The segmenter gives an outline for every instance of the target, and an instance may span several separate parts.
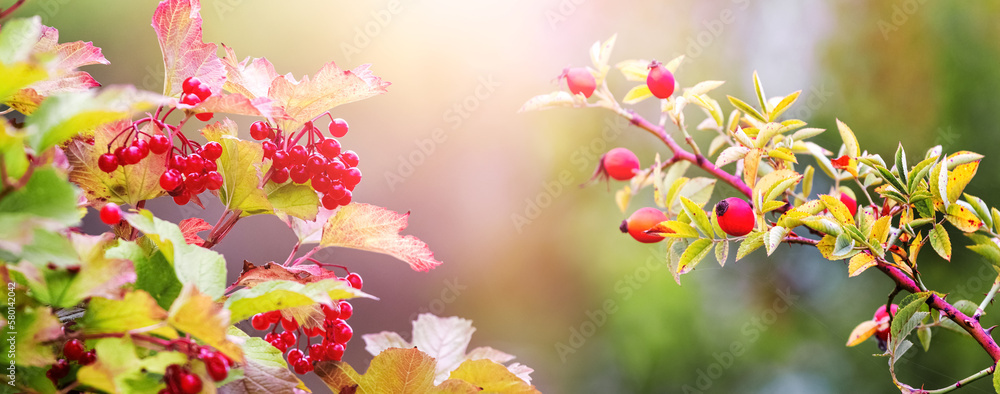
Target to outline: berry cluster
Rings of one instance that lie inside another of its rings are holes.
[[[159,394],[194,394],[202,391],[203,384],[201,378],[196,374],[191,371],[189,367],[176,364],[172,364],[166,368],[164,379],[167,387],[159,391]],[[220,352],[215,351],[207,347],[200,347],[197,352],[197,358],[203,361],[207,371],[212,380],[218,382],[224,380],[228,377],[229,370],[234,364],[232,360]]]
[[[86,350],[83,342],[77,339],[71,339],[64,344],[63,349],[63,356],[66,358],[60,358],[50,369],[46,371],[46,377],[52,381],[53,385],[58,386],[58,381],[68,375],[71,367],[70,362],[77,362],[82,366],[91,364],[96,361],[96,352],[93,350]]]
[[[197,148],[197,143],[184,139],[185,145],[175,153],[168,156],[169,168],[160,176],[159,185],[170,194],[178,205],[183,205],[190,201],[191,197],[207,190],[218,190],[223,185],[224,179],[217,171],[216,161],[221,157],[223,149],[219,142],[211,141]],[[190,153],[184,154],[189,149]]]
[[[210,87],[201,81],[196,77],[189,77],[182,82],[182,93],[180,103],[185,105],[194,106],[208,99],[212,94]],[[202,121],[208,121],[213,117],[213,113],[207,112],[195,114],[196,118]]]
[[[359,163],[359,156],[353,150],[343,150],[338,138],[343,137],[349,130],[348,124],[342,119],[332,117],[328,129],[332,137],[325,137],[319,129],[311,122],[307,122],[301,132],[284,137],[282,130],[271,126],[262,121],[254,122],[250,128],[251,137],[257,140],[263,140],[262,145],[265,160],[270,159],[272,163],[268,181],[280,184],[291,181],[297,184],[309,183],[313,189],[323,195],[321,202],[325,208],[331,209],[350,204],[353,191],[362,179],[362,173],[357,167]],[[297,144],[303,137],[307,137],[305,146]]]
[[[296,320],[283,318],[279,310],[254,315],[251,319],[251,323],[254,328],[262,331],[272,329],[267,335],[263,339],[282,352],[287,352],[287,361],[296,374],[306,374],[314,369],[313,363],[326,360],[340,361],[344,354],[346,345],[353,336],[353,328],[346,322],[353,314],[353,306],[345,300],[340,300],[331,306],[320,305],[325,318],[322,324],[311,327],[301,327]],[[352,273],[343,279],[359,290],[363,284],[360,274]],[[319,338],[316,343],[309,344],[314,336]],[[284,331],[280,333],[276,332],[280,325]],[[301,338],[306,338],[302,344]]]

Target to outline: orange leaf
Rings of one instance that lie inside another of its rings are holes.
[[[213,227],[204,220],[200,218],[189,218],[181,221],[179,225],[186,243],[188,244],[200,246],[204,244],[204,240],[196,234],[203,231],[211,230]]]
[[[426,243],[411,235],[402,236],[398,233],[406,228],[409,213],[400,214],[382,207],[366,204],[354,203],[340,208],[336,215],[330,218],[324,226],[323,235],[320,244],[324,247],[337,246],[370,251],[387,254],[409,263],[414,270],[427,271],[442,263],[433,256]]]
[[[854,329],[850,335],[846,346],[850,347],[858,345],[876,333],[879,327],[877,322],[869,320],[861,323]]]

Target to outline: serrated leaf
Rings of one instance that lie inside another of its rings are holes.
[[[877,220],[872,227],[871,233],[869,237],[869,240],[875,243],[884,243],[887,241],[889,233],[891,229],[891,216],[883,216]]]
[[[633,105],[653,96],[647,85],[643,84],[644,85],[638,85],[630,89],[623,98],[622,101],[624,104]]]
[[[829,260],[839,260],[833,256],[833,252],[838,236],[832,235],[824,235],[817,244],[817,248],[820,252],[823,257]]]
[[[240,346],[226,339],[227,330],[230,325],[230,311],[221,305],[214,302],[212,298],[200,292],[193,285],[187,285],[170,308],[167,319],[168,323],[174,328],[187,334],[220,351],[235,361],[243,362],[243,354]]]
[[[853,131],[845,124],[838,119],[836,119],[837,125],[846,149],[846,155],[851,158],[857,158],[861,152],[857,140]]]
[[[203,129],[202,133],[208,140],[220,143],[223,148],[222,156],[217,161],[218,173],[223,176],[224,182],[218,193],[220,200],[228,209],[241,211],[240,216],[247,216],[273,213],[273,209],[267,198],[266,192],[260,187],[262,174],[260,166],[263,158],[263,151],[260,144],[236,138],[237,128],[236,122],[226,119],[223,121],[212,124]]]
[[[803,175],[802,188],[802,194],[804,198],[808,199],[811,193],[813,178],[815,172],[814,167],[810,165],[806,169]]]
[[[779,226],[774,226],[766,232],[766,235],[764,236],[766,252],[769,257],[785,238],[785,236],[789,233],[789,229]]]
[[[878,323],[872,320],[868,320],[861,323],[853,329],[845,346],[852,347],[862,343],[876,333],[878,329]]]
[[[765,202],[775,200],[788,190],[794,187],[803,177],[794,171],[786,169],[780,169],[772,172],[762,177],[755,187],[754,192],[755,195],[759,194],[763,195]]]
[[[732,105],[744,113],[748,116],[753,118],[761,122],[767,122],[766,118],[757,110],[748,104],[737,98],[732,96],[726,96]]]
[[[716,160],[715,165],[718,167],[722,167],[726,165],[737,161],[744,158],[750,151],[750,148],[742,146],[733,146],[727,148],[721,152]]]
[[[952,252],[952,248],[950,239],[946,229],[940,224],[938,224],[929,232],[928,237],[930,243],[937,254],[946,260],[950,261]]]
[[[713,233],[712,226],[708,217],[704,210],[703,211],[699,205],[685,197],[681,196],[680,199],[682,203],[684,212],[693,219],[693,223],[697,228],[699,230],[708,237],[712,237]]]
[[[708,81],[703,81],[696,84],[692,87],[687,89],[685,93],[687,95],[697,96],[698,95],[702,95],[723,85],[726,81],[716,81],[710,80]]]
[[[602,76],[606,74],[609,68],[608,63],[616,41],[617,34],[614,34],[603,42],[598,41],[593,44],[590,50],[590,54],[593,65]]]
[[[765,114],[769,112],[767,105],[767,100],[763,88],[756,71],[754,71],[753,75],[753,79],[755,91],[757,97],[762,109]]]
[[[111,87],[103,89],[78,92],[62,93],[48,98],[41,105],[25,122],[26,140],[29,146],[39,153],[62,143],[79,134],[90,135],[97,126],[120,119],[127,118],[133,111],[149,109],[154,102],[158,102],[154,96],[146,96],[130,87]]]
[[[136,164],[122,167],[111,173],[104,172],[98,166],[99,156],[120,147],[123,139],[122,137],[108,148],[108,144],[122,131],[131,126],[131,120],[120,120],[98,126],[94,133],[94,144],[78,139],[70,141],[65,152],[71,168],[69,178],[83,190],[88,200],[93,201],[102,200],[135,206],[139,201],[152,199],[167,193],[159,186],[159,178],[166,169],[167,153],[157,154],[150,152],[147,158]],[[155,134],[151,127],[143,127],[145,133]]]
[[[963,232],[969,233],[977,231],[981,227],[982,222],[971,210],[960,204],[951,204],[946,211],[945,217],[948,221],[950,223]]]
[[[723,135],[719,135],[714,137],[710,144],[708,155],[713,156],[724,146],[728,143],[728,138]]]
[[[952,170],[961,165],[977,161],[979,161],[984,157],[981,155],[973,152],[965,151],[959,151],[948,156],[947,162],[948,164],[948,170]]]
[[[160,2],[153,15],[153,27],[158,39],[163,57],[165,69],[164,94],[172,96],[181,93],[183,80],[193,76],[210,86],[213,93],[220,93],[225,77],[225,68],[216,54],[217,46],[213,44],[207,44],[202,41],[202,21],[199,0],[165,0]]]
[[[855,224],[854,218],[850,213],[850,211],[846,205],[837,198],[829,195],[821,195],[820,197],[827,209],[838,222],[845,225],[851,225]]]
[[[904,184],[908,184],[908,178],[907,168],[909,168],[906,159],[905,151],[901,143],[899,143],[895,156],[895,167],[900,175],[900,177]]]
[[[812,142],[805,142],[804,145],[817,161],[823,171],[831,178],[837,178],[836,171],[826,154],[827,151],[818,145]]]
[[[925,159],[913,166],[913,168],[909,171],[908,176],[909,182],[907,186],[908,188],[907,192],[913,193],[922,180],[924,179],[931,170],[936,162],[937,156],[925,158]]]
[[[627,60],[621,61],[614,66],[621,71],[626,80],[636,82],[645,82],[648,76],[650,61],[641,59],[631,59]]]
[[[706,257],[708,253],[712,251],[712,240],[703,238],[691,242],[680,258],[677,269],[677,273],[680,275],[687,273],[694,269],[697,264]]]
[[[302,383],[289,369],[281,352],[261,338],[249,336],[232,325],[227,332],[229,336],[238,338],[243,341],[242,348],[244,352],[245,360],[242,366],[243,377],[229,382],[219,388],[219,393],[226,394],[261,394],[291,392]]]
[[[988,206],[983,200],[964,192],[965,199],[973,209],[976,215],[983,223],[986,228],[993,228],[993,220]]]
[[[320,245],[324,247],[336,246],[371,251],[390,255],[408,263],[416,271],[427,271],[441,264],[430,250],[426,243],[411,235],[398,234],[407,227],[409,213],[400,214],[384,208],[367,204],[353,203],[341,208],[325,225]]]
[[[930,172],[930,176],[929,189],[935,201],[941,201],[946,209],[949,207],[951,203],[947,196],[948,180],[948,171],[947,171],[943,161],[937,163]]]
[[[766,232],[760,231],[753,231],[741,242],[737,252],[736,261],[738,261],[750,253],[764,245],[763,239]]]
[[[928,312],[918,312],[924,305],[932,293],[928,292],[922,292],[907,297],[901,303],[899,308],[893,319],[890,330],[890,337],[896,339],[903,339],[927,316]]]
[[[112,258],[130,260],[133,264],[136,278],[135,283],[135,288],[146,292],[153,297],[161,308],[168,309],[180,292],[183,286],[178,280],[172,266],[166,259],[163,254],[157,251],[146,251],[134,241],[119,240],[117,246],[107,249],[106,256]]]
[[[449,381],[456,381],[471,385],[485,392],[521,394],[536,394],[540,392],[516,375],[506,367],[490,360],[469,360],[462,363],[449,377]]]
[[[720,266],[724,266],[729,254],[729,245],[728,241],[721,241],[716,244],[715,249],[715,255],[717,260],[720,264]]]
[[[362,376],[346,363],[326,361],[316,364],[315,373],[336,393],[349,393],[357,391],[363,393],[389,393],[414,394],[434,392],[434,375],[435,359],[416,349],[405,349],[393,348],[385,351],[374,358],[366,373]]]
[[[32,306],[21,304],[4,312],[4,334],[8,350],[0,353],[0,359],[4,364],[6,369],[15,364],[20,372],[20,367],[47,367],[55,363],[57,354],[54,353],[52,343],[64,337],[63,326],[58,317],[50,307]],[[24,298],[24,293],[18,291],[15,296],[8,295],[8,297]],[[8,351],[11,343],[15,344],[15,352]]]
[[[95,297],[91,299],[85,314],[79,323],[86,334],[121,333],[133,330],[151,328],[164,322],[168,315],[166,311],[159,307],[154,299],[143,291],[139,290],[126,293],[120,301],[101,297]],[[151,332],[169,338],[176,338],[177,334],[171,327],[160,327]]]
[[[326,63],[314,76],[303,76],[299,82],[289,75],[276,77],[271,83],[269,95],[288,117],[278,122],[283,130],[292,130],[337,106],[386,93],[390,83],[379,78],[369,69],[370,64],[364,64],[351,70],[342,70],[334,62]]]
[[[231,324],[247,319],[255,314],[260,313],[302,306],[322,304],[330,305],[332,300],[347,299],[358,297],[372,297],[336,279],[326,279],[305,284],[289,280],[273,280],[261,283],[249,288],[240,289],[227,298],[224,305],[230,313]]]
[[[884,167],[880,165],[874,165],[873,167],[879,174],[879,176],[899,192],[905,192],[906,188],[903,183],[888,170]]]
[[[136,229],[144,233],[160,250],[168,262],[172,264],[178,280],[183,284],[193,284],[201,291],[215,298],[222,297],[226,284],[226,267],[224,257],[217,252],[186,243],[182,232],[176,224],[156,218],[148,210],[143,210],[138,213],[123,213],[123,218]]]
[[[857,254],[850,259],[848,269],[849,273],[849,277],[854,277],[860,274],[867,269],[876,265],[876,260],[869,252],[863,252]]]
[[[791,137],[793,141],[800,141],[808,139],[816,136],[826,131],[826,129],[812,128],[804,128],[793,133]]]

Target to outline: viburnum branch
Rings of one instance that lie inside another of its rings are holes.
[[[618,113],[627,119],[633,124],[651,133],[657,137],[672,151],[674,155],[670,160],[675,161],[683,160],[691,162],[711,174],[718,179],[723,181],[735,188],[748,197],[752,196],[752,190],[740,178],[730,174],[715,165],[702,155],[689,152],[685,150],[670,136],[666,132],[663,127],[658,126],[650,122],[641,116],[630,110],[619,110]]]
[[[934,394],[947,393],[962,387],[979,379],[994,373],[995,371],[996,365],[994,364],[978,372],[947,387],[935,390],[922,390],[914,392],[917,394]]]
[[[993,300],[998,290],[1000,290],[1000,274],[994,281],[994,284],[986,295],[974,314],[973,317],[975,320],[979,321],[982,315],[985,314],[985,309]]]

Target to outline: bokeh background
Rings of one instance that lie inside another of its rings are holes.
[[[334,115],[348,120],[353,130],[342,142],[359,153],[364,177],[354,199],[412,213],[408,232],[428,242],[444,265],[428,273],[418,273],[387,256],[338,250],[325,256],[364,275],[366,290],[382,300],[356,302],[352,324],[357,334],[388,330],[409,333],[411,319],[421,312],[472,319],[477,329],[471,346],[491,346],[513,354],[535,370],[533,383],[544,392],[687,393],[707,392],[822,393],[896,391],[873,340],[851,349],[843,346],[851,329],[870,315],[893,287],[888,279],[874,271],[849,280],[843,263],[826,261],[810,248],[782,246],[770,259],[761,253],[721,269],[709,257],[678,286],[663,266],[663,245],[640,245],[616,229],[625,215],[614,206],[613,191],[621,185],[576,187],[588,179],[601,154],[615,145],[630,147],[648,166],[656,153],[669,154],[652,136],[621,124],[607,111],[580,108],[518,114],[518,107],[530,97],[562,88],[553,81],[565,66],[589,65],[589,45],[619,34],[612,62],[633,58],[668,60],[682,53],[690,58],[675,75],[683,87],[708,79],[729,81],[716,93],[752,97],[751,73],[756,69],[771,96],[804,90],[792,112],[817,127],[832,128],[837,117],[853,127],[863,148],[889,157],[900,140],[913,157],[938,144],[947,152],[967,149],[986,154],[979,177],[967,190],[996,205],[1000,66],[1000,2],[964,2],[820,0],[629,1],[557,0],[454,1],[432,0],[267,2],[234,0],[203,0],[205,41],[231,45],[239,56],[268,57],[280,73],[310,74],[331,59],[346,68],[372,62],[375,73],[393,83],[387,95],[333,109]],[[112,64],[88,68],[104,84],[131,83],[155,92],[162,88],[160,55],[150,23],[155,1],[31,0],[18,14],[40,14],[46,24],[60,28],[62,40],[93,40]],[[900,366],[903,381],[936,389],[988,366],[989,358],[973,342],[951,332],[935,331],[931,353],[911,349]],[[253,217],[241,222],[217,248],[228,258],[233,277],[244,259],[257,263],[285,259],[294,239],[273,217]],[[955,256],[949,264],[925,250],[920,268],[929,287],[978,302],[995,275],[961,246],[964,238],[954,233]],[[174,219],[196,216],[214,220],[222,210],[216,200],[204,211],[157,200],[151,204],[158,215]],[[362,369],[370,359],[359,337],[348,348],[347,360]],[[619,98],[633,85],[614,70],[608,82]],[[835,131],[819,136],[819,142],[834,149],[841,143]],[[992,392],[988,379],[967,387],[964,392]],[[647,102],[635,109],[655,120],[656,104]],[[648,192],[633,202],[630,211],[652,202]],[[734,192],[720,185],[712,201]],[[700,121],[702,115],[691,108],[688,117]],[[329,392],[313,379],[314,392]],[[707,146],[709,135],[698,134],[698,140]],[[990,314],[983,325],[999,321]]]

